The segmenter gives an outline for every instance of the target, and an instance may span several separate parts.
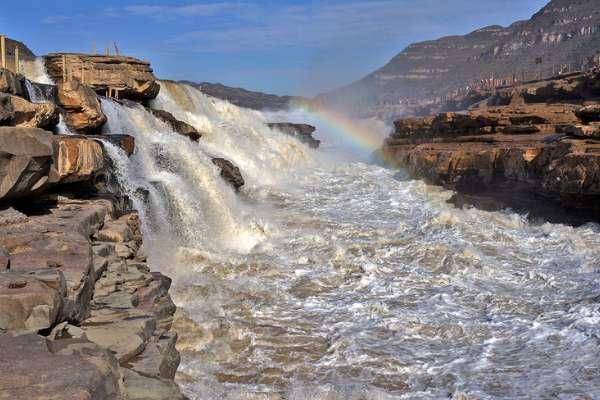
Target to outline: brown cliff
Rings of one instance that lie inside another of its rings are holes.
[[[155,98],[158,94],[160,87],[148,62],[125,56],[113,56],[65,53],[51,53],[44,57],[47,71],[53,82],[61,82],[63,78],[63,55],[67,60],[67,76],[74,78],[87,85],[100,94],[105,95],[109,89],[117,89],[119,98],[135,100],[149,100]]]
[[[600,115],[598,82],[600,75],[596,72],[563,79],[559,79],[532,86],[512,87],[510,96],[500,93],[463,113],[444,113],[430,117],[400,119],[395,122],[395,130],[385,142],[381,154],[387,164],[405,169],[412,176],[468,194],[482,192],[511,193],[522,198],[524,194],[544,199],[566,208],[591,211],[596,215],[600,208]],[[498,102],[498,98],[505,98],[506,105],[489,106]]]

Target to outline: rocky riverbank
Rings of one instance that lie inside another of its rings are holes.
[[[86,77],[56,78],[58,85],[45,90],[45,99],[34,98],[29,88],[42,87],[7,69],[0,69],[0,349],[0,399],[184,399],[174,379],[179,363],[179,354],[175,347],[177,336],[171,329],[176,308],[169,295],[170,278],[152,271],[143,252],[143,240],[138,217],[126,198],[110,187],[111,163],[105,152],[105,142],[116,144],[130,156],[136,147],[133,137],[126,135],[101,136],[100,132],[107,119],[102,110],[97,92],[104,90],[104,86],[122,88],[122,97],[145,98],[155,96],[159,86],[147,63],[127,58],[85,57]],[[58,135],[59,114],[63,116],[70,131],[81,135]],[[55,71],[53,61],[59,56],[51,56],[46,59],[50,71]]]
[[[140,110],[165,125],[165,131],[188,137],[191,146],[203,139],[204,133],[166,111],[150,107],[163,84],[155,77],[149,63],[129,57],[55,53],[44,57],[45,68],[55,85],[40,84],[10,70],[0,68],[0,349],[0,399],[84,399],[160,400],[184,398],[174,380],[180,359],[176,346],[177,335],[171,328],[176,308],[169,294],[171,279],[153,270],[144,256],[141,222],[128,197],[121,193],[107,148],[109,143],[118,147],[130,158],[136,150],[135,132],[114,132],[104,135],[109,117],[101,105],[110,97],[121,106]],[[214,156],[212,160],[221,177],[237,191],[245,184],[241,170],[229,160]],[[312,137],[315,127],[284,123],[271,126],[273,130],[293,136],[314,148],[320,143]],[[42,63],[21,43],[25,71],[37,70]]]
[[[485,196],[487,207],[496,202],[497,206],[519,208],[529,204],[535,209],[540,204],[532,199],[543,200],[577,214],[587,214],[582,220],[598,220],[600,192],[600,72],[589,72],[505,89],[478,103],[463,113],[442,113],[432,117],[406,118],[395,121],[395,130],[385,142],[381,154],[387,165],[404,168],[410,175],[456,190],[464,196],[455,197],[456,203],[480,203],[477,194]]]

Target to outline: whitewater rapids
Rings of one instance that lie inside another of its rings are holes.
[[[325,141],[325,150],[313,152],[295,140],[265,127],[269,116],[205,96],[189,86],[164,81],[154,105],[191,124],[205,134],[198,144],[175,133],[140,106],[103,100],[102,105],[109,118],[106,133],[127,133],[136,137],[136,152],[130,160],[118,149],[107,144],[122,187],[131,196],[144,221],[145,244],[152,266],[174,278],[172,294],[179,308],[175,323],[183,360],[177,380],[191,399],[463,399],[600,398],[600,226],[592,224],[576,228],[561,225],[529,223],[526,217],[511,213],[456,209],[445,203],[452,193],[405,178],[396,171],[327,155],[327,132],[318,131],[317,137]],[[220,177],[211,157],[225,157],[239,166],[248,183],[238,195]]]

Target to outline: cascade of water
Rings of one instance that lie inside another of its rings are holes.
[[[246,252],[261,240],[263,233],[259,222],[248,217],[245,207],[238,199],[231,187],[222,180],[219,169],[212,163],[212,156],[222,154],[207,144],[195,143],[180,135],[139,105],[130,103],[123,105],[108,99],[102,99],[102,109],[109,119],[103,130],[107,134],[128,134],[134,136],[136,141],[136,153],[129,159],[111,145],[106,146],[115,164],[120,182],[141,212],[148,233],[157,240],[175,239],[178,246],[188,246],[210,251],[220,252],[224,249]]]
[[[206,150],[212,154],[222,156],[231,160],[243,170],[249,185],[268,185],[278,181],[282,176],[276,172],[293,166],[310,164],[312,157],[308,149],[296,139],[274,132],[265,125],[266,120],[261,112],[240,108],[228,102],[207,96],[190,85],[162,81],[158,97],[153,102],[153,107],[170,112],[177,118],[190,124],[204,134],[202,141]]]
[[[557,225],[531,225],[520,215],[454,208],[446,202],[452,193],[414,181],[398,181],[396,172],[358,162],[315,163],[307,173],[285,172],[285,167],[311,161],[311,151],[291,138],[265,128],[263,113],[242,109],[204,95],[188,86],[163,81],[161,93],[154,103],[205,133],[199,144],[177,134],[139,105],[101,100],[109,121],[104,132],[134,135],[137,149],[131,158],[108,142],[105,147],[112,158],[119,182],[141,212],[152,262],[174,278],[173,297],[179,309],[176,321],[186,394],[192,399],[303,399],[491,398],[551,398],[558,394],[599,396],[600,378],[592,372],[598,369],[598,257],[600,246],[597,225],[575,228]],[[264,188],[264,192],[246,187],[238,197],[221,179],[210,157],[223,155],[239,165],[251,185]],[[152,256],[162,250],[168,257]]]
[[[54,100],[49,96],[50,91],[33,83],[37,83],[45,85],[54,85],[46,70],[43,58],[39,57],[33,62],[27,63],[24,69],[24,73],[27,79],[25,79],[25,86],[28,92],[28,96],[33,103],[40,103],[52,101]],[[74,134],[66,124],[63,114],[59,113],[59,122],[56,128],[56,134],[72,135]]]

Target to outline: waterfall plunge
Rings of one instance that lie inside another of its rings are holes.
[[[139,105],[131,103],[124,105],[102,98],[102,108],[108,118],[104,134],[129,134],[136,138],[136,151],[130,159],[123,151],[106,142],[106,148],[114,163],[120,185],[133,200],[143,219],[147,234],[157,243],[162,243],[172,248],[187,247],[201,250],[215,256],[231,251],[245,253],[263,239],[266,222],[258,220],[234,191],[220,176],[220,170],[211,162],[214,156],[229,158],[240,167],[249,185],[264,185],[276,181],[270,171],[277,171],[303,161],[310,161],[309,151],[300,142],[265,127],[260,113],[241,109],[227,103],[210,98],[185,85],[169,84],[169,91],[154,103],[154,107],[165,109],[192,124],[206,135],[197,144],[180,135]],[[172,100],[172,88],[187,94],[187,97]],[[177,101],[185,101],[185,108],[178,105]]]

